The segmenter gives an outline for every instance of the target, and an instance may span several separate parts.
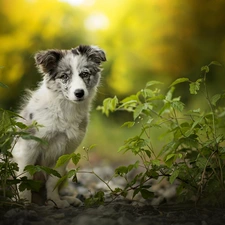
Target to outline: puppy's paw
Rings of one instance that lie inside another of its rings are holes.
[[[65,196],[61,197],[62,200],[66,200],[70,205],[77,206],[81,206],[83,203],[77,198],[73,196]]]
[[[63,200],[59,199],[55,200],[49,199],[47,204],[58,208],[65,208],[70,206],[70,204],[67,200]]]

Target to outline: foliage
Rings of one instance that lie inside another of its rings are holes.
[[[105,184],[111,194],[112,200],[118,196],[126,197],[131,192],[133,199],[136,195],[140,195],[145,199],[150,199],[154,197],[154,193],[151,188],[151,180],[167,179],[172,184],[177,185],[177,196],[179,201],[184,201],[193,200],[197,203],[202,203],[222,205],[225,201],[224,190],[225,166],[224,168],[225,151],[224,140],[224,126],[225,108],[222,103],[225,97],[225,93],[221,93],[210,96],[207,86],[208,75],[212,65],[221,66],[218,62],[214,61],[207,65],[201,68],[201,77],[194,81],[184,77],[176,79],[169,87],[168,91],[165,94],[158,88],[163,84],[158,81],[151,81],[147,82],[146,86],[135,94],[129,96],[121,100],[116,97],[112,98],[108,98],[103,101],[103,106],[99,106],[98,109],[108,116],[111,112],[120,111],[125,111],[133,114],[133,119],[124,123],[123,126],[137,130],[137,134],[125,140],[124,144],[119,150],[119,152],[132,152],[138,159],[136,162],[127,166],[121,166],[116,169],[113,177],[121,177],[125,179],[127,185],[123,188],[119,187],[112,189],[110,186],[110,180],[106,181],[93,171],[82,171],[79,167],[71,170],[66,174],[62,176],[57,172],[57,168],[71,160],[76,167],[82,156],[74,153],[61,156],[53,169],[37,165],[35,166],[29,165],[24,169],[32,175],[40,171],[60,178],[55,188],[61,185],[67,178],[71,178],[73,182],[77,182],[77,173],[87,173],[92,174]],[[28,180],[26,177],[17,177],[18,165],[12,161],[12,152],[15,144],[18,138],[30,139],[41,142],[45,145],[45,142],[34,136],[30,135],[29,130],[31,127],[37,129],[39,125],[35,123],[29,126],[15,120],[19,115],[9,111],[0,109],[0,145],[1,155],[0,170],[0,184],[1,196],[6,199],[20,200],[18,195],[17,184],[21,192],[25,189],[38,190],[40,183]],[[183,83],[189,84],[189,92],[191,96],[202,95],[208,106],[207,110],[200,107],[192,109],[188,108],[182,100],[182,96],[175,97],[175,87]],[[103,204],[105,200],[105,193],[100,190],[84,201],[87,206],[98,204]],[[160,132],[162,137],[163,147],[159,150],[155,149],[152,134],[157,128]],[[95,146],[93,145],[88,148],[84,148],[86,154],[86,158],[89,162],[89,151]],[[6,87],[1,82],[0,87]],[[131,176],[131,172],[136,175]]]
[[[162,94],[160,90],[157,86],[162,85],[157,81],[151,81],[146,84],[145,88],[139,91],[135,94],[127,97],[120,101],[117,97],[104,99],[103,106],[98,107],[104,114],[109,115],[110,112],[121,111],[126,111],[133,114],[133,120],[125,122],[122,126],[133,127],[138,130],[136,135],[126,140],[124,144],[119,150],[119,152],[131,152],[139,158],[137,162],[128,166],[121,166],[115,170],[115,175],[126,178],[127,184],[124,189],[118,189],[114,190],[114,194],[121,194],[125,197],[129,191],[133,191],[133,197],[139,193],[146,199],[155,196],[151,191],[151,179],[167,178],[172,185],[176,180],[178,199],[181,201],[193,200],[207,203],[218,204],[224,204],[225,199],[224,190],[225,169],[224,164],[225,154],[224,139],[224,112],[225,108],[220,106],[225,96],[225,93],[210,96],[207,86],[207,75],[212,65],[221,65],[214,61],[207,65],[201,68],[202,76],[194,82],[187,78],[178,78],[171,84],[166,94]],[[181,83],[188,83],[190,95],[195,96],[200,93],[204,98],[208,105],[208,111],[200,108],[187,110],[181,97],[174,97],[175,87]],[[164,135],[163,148],[159,151],[153,147],[152,133],[157,127]],[[142,172],[136,174],[134,178],[128,179],[130,171],[138,168],[142,168]]]
[[[19,202],[21,200],[18,193],[18,186],[20,191],[22,191],[26,189],[31,190],[38,190],[40,186],[40,182],[28,180],[27,177],[21,174],[17,174],[18,170],[18,165],[13,160],[12,152],[16,143],[19,138],[30,139],[44,143],[42,140],[30,134],[29,131],[31,129],[38,129],[39,126],[35,123],[29,126],[17,121],[16,118],[20,117],[19,115],[10,111],[0,108],[0,194],[4,201],[0,204],[10,204],[11,200],[17,201]],[[6,87],[1,84],[2,87]]]

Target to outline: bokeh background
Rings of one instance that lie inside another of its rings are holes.
[[[79,150],[82,154],[82,146],[97,145],[92,151],[90,159],[93,163],[106,162],[122,163],[131,157],[121,155],[117,151],[125,139],[135,133],[135,129],[120,128],[121,124],[127,120],[128,115],[117,113],[107,118],[95,109],[105,98],[117,96],[121,98],[134,93],[143,88],[148,80],[158,80],[165,83],[165,87],[178,77],[188,77],[193,80],[199,78],[201,66],[208,64],[214,59],[224,65],[225,59],[225,0],[219,0],[0,0],[0,81],[8,85],[8,89],[0,89],[0,107],[7,109],[16,110],[26,87],[34,89],[41,78],[34,65],[33,55],[39,50],[55,48],[69,49],[80,44],[87,44],[98,45],[106,51],[108,61],[103,65],[104,69],[101,87],[94,105],[89,128],[86,138]],[[212,92],[224,90],[225,82],[225,67],[213,67],[208,77],[210,88]],[[201,104],[201,99],[190,101],[188,95],[188,90],[181,87],[178,91],[188,104]]]

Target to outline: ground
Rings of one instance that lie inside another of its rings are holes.
[[[225,209],[208,206],[197,206],[193,203],[185,204],[175,204],[174,201],[170,201],[176,193],[176,189],[174,185],[170,185],[167,181],[153,184],[152,189],[157,197],[150,201],[137,198],[134,200],[129,200],[121,198],[114,201],[110,201],[110,198],[106,198],[105,204],[88,207],[84,206],[76,207],[71,206],[64,209],[58,209],[52,206],[45,205],[39,206],[36,204],[32,204],[25,207],[24,208],[0,207],[0,225],[56,225],[74,225],[72,224],[81,225],[215,225],[225,225]],[[82,173],[78,178],[79,184],[76,185],[76,190],[79,194],[79,198],[83,201],[82,197],[89,195],[100,189],[104,191],[105,185],[97,177],[89,173]],[[113,174],[113,169],[110,167],[95,167],[94,170],[97,174],[105,180]],[[113,187],[123,186],[123,180],[115,179],[109,184]],[[70,183],[70,188],[74,188],[74,184]]]
[[[63,209],[58,209],[48,206],[38,206],[33,204],[24,209],[13,208],[5,212],[1,211],[0,225],[5,225],[46,225],[44,224],[53,225],[57,224],[60,225],[68,225],[72,224],[81,225],[152,225],[217,225],[225,225],[225,211],[224,209],[208,207],[195,207],[192,205],[164,205],[158,206],[144,205],[140,206],[137,202],[126,201],[124,200],[120,200],[112,203],[88,208],[84,206],[78,207],[71,207]]]

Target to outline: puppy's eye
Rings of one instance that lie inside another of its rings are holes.
[[[86,71],[82,72],[81,71],[80,76],[83,78],[85,78],[90,76],[90,73]]]
[[[68,80],[69,77],[68,74],[63,74],[59,77],[61,78],[59,79]]]

